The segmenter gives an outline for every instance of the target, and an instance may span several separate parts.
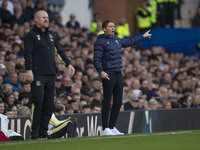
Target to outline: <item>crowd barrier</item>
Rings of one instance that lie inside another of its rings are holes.
[[[126,134],[139,133],[150,133],[155,132],[168,131],[187,130],[200,129],[200,120],[199,122],[200,114],[200,109],[173,109],[171,110],[160,110],[138,111],[126,111],[120,112],[117,123],[116,127],[122,132]],[[91,113],[87,114],[79,114],[63,115],[59,115],[56,117],[60,120],[70,117],[76,118],[77,122],[77,133],[78,137],[89,136],[99,136],[102,130],[101,117],[101,113]],[[22,135],[26,140],[30,139],[30,127],[31,123],[30,121],[30,117],[18,117],[14,118],[9,118],[9,125],[8,129],[14,130]]]

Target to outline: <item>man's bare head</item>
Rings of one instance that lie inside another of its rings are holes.
[[[41,10],[37,11],[34,15],[34,20],[37,27],[43,29],[41,30],[45,30],[45,27],[46,29],[49,25],[49,18],[47,12],[43,10]]]

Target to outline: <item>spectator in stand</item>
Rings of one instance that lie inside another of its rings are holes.
[[[19,4],[15,6],[14,7],[14,13],[15,11],[13,18],[13,22],[19,24],[19,25],[23,25],[24,23],[29,21],[29,20],[28,16],[24,13],[20,4]]]
[[[42,0],[43,10],[45,10],[48,14],[50,22],[51,21],[56,19],[56,17],[55,13],[50,10],[48,6],[48,1]]]
[[[144,110],[144,101],[142,97],[137,97],[139,98],[138,101],[138,105],[137,106],[139,110]]]
[[[39,10],[43,10],[44,9],[42,0],[36,0],[34,7],[35,11],[35,12]]]
[[[15,105],[11,105],[10,107],[13,112],[13,117],[17,117],[17,107]]]
[[[67,95],[71,95],[71,91],[72,85],[71,87],[72,83],[72,80],[70,76],[68,75],[63,75],[61,83],[62,85],[61,84],[61,89],[62,93],[65,93]]]
[[[15,41],[12,45],[12,50],[17,56],[17,58],[20,58],[24,56],[24,52],[20,44],[16,42]]]
[[[23,89],[19,92],[25,92],[30,95],[31,95],[31,86],[30,82],[26,81],[21,84],[22,88]]]
[[[198,95],[193,95],[192,98],[192,102],[190,106],[190,108],[200,108],[200,99]]]
[[[168,89],[165,87],[160,87],[159,89],[159,93],[158,91],[161,101],[163,101],[161,102],[168,101]]]
[[[20,106],[28,106],[30,101],[30,97],[31,97],[29,93],[25,92],[20,92],[19,96]],[[19,107],[19,106],[18,105],[18,107]]]
[[[192,96],[186,96],[186,99],[183,103],[182,108],[187,107],[185,108],[190,108],[192,103]]]
[[[130,97],[129,96],[129,101],[125,103],[124,104],[124,110],[138,110],[139,109],[138,106],[138,97],[134,95]]]
[[[12,86],[9,84],[3,84],[2,88],[4,96],[5,98],[5,96],[8,92],[12,92]]]
[[[80,112],[85,113],[91,113],[91,106],[88,104],[82,106],[82,111]]]
[[[77,57],[75,56],[75,57],[74,61],[75,59],[74,66],[76,69],[77,70],[81,70],[79,72],[83,70],[85,69],[84,64],[84,63],[81,56],[77,56]],[[79,50],[75,51],[79,53],[78,55],[81,55]],[[73,54],[75,55],[75,53]],[[78,72],[77,71],[77,73],[78,73]],[[79,74],[80,74],[81,73],[79,73]]]
[[[30,21],[31,20],[34,18],[35,8],[34,10],[32,0],[22,0],[27,2],[25,8],[23,10],[24,13],[27,14],[27,15]]]
[[[161,81],[159,82],[165,81],[169,83],[170,84],[171,84],[172,78],[172,76],[170,72],[165,72],[167,73],[163,73],[161,80],[160,78]]]
[[[66,106],[68,104],[68,100],[69,100],[68,96],[64,94],[60,94],[59,97],[56,98],[56,100],[61,102],[62,104]]]
[[[72,83],[73,88],[81,89],[82,87],[82,81],[80,80],[75,80],[73,84]]]
[[[58,96],[62,94],[61,83],[62,79],[61,76],[57,76],[56,78],[55,87],[55,92],[57,97],[60,97]]]
[[[139,79],[135,79],[137,78],[133,79],[131,86],[132,89],[135,90],[140,90],[140,83]]]
[[[69,104],[65,106],[65,114],[73,114],[74,112],[73,107]]]
[[[83,100],[82,99],[79,103],[79,108],[82,113],[82,108],[83,106],[88,104],[87,101]]]
[[[76,100],[72,99],[73,100],[68,101],[68,104],[72,106],[73,112],[74,113],[79,113],[80,112],[78,102]]]
[[[22,70],[18,70],[20,71],[17,73],[18,80],[21,84],[25,82],[26,82],[26,75],[27,77],[26,72],[23,68]]]
[[[144,80],[143,83],[145,83],[145,86],[142,86],[145,88],[141,88],[142,93],[148,96],[147,97],[146,99],[148,100],[152,98],[153,97],[154,97],[158,96],[157,91],[156,92],[153,88],[153,84],[151,80]]]
[[[0,11],[0,18],[2,22],[2,24],[8,23],[11,24],[12,22],[12,16],[11,12],[7,10],[8,0],[3,0],[1,4]]]
[[[194,27],[199,28],[200,26],[200,5],[197,9],[197,10],[196,14],[192,20],[192,27]]]
[[[179,104],[180,105],[178,101],[179,99],[177,95],[170,95],[168,99],[168,100],[171,104],[171,107],[174,108],[179,108]]]
[[[158,106],[158,102],[154,99],[150,99],[149,102],[149,109],[152,110],[157,110]]]
[[[82,70],[80,69],[76,69],[75,73],[73,77],[74,80],[82,80],[83,74]],[[76,68],[76,67],[75,66],[75,68]]]
[[[11,61],[16,62],[17,57],[16,53],[12,52],[13,51],[8,51],[7,53],[6,51],[6,56],[5,56],[7,61]]]
[[[17,91],[13,91],[15,101],[15,105],[18,106],[20,104],[19,97],[19,92]]]
[[[179,90],[180,86],[180,82],[177,81],[179,80],[172,80],[171,84],[170,85],[170,89],[174,90],[175,91]]]
[[[28,117],[26,116],[30,117],[31,115],[31,111],[29,107],[25,106],[22,106],[18,108],[17,112],[18,116],[25,116]]]
[[[71,98],[72,96],[72,99],[76,100],[79,104],[81,97],[80,93],[72,93]]]
[[[91,103],[91,112],[95,112],[96,114],[96,112],[100,113],[102,108],[102,104],[99,100],[95,99],[93,99]]]
[[[65,107],[61,102],[57,101],[55,101],[55,107],[54,105],[55,109],[54,107],[54,112],[56,115],[60,115],[65,114]]]
[[[12,107],[7,107],[9,108],[5,109],[5,113],[4,113],[7,117],[11,118],[9,117],[14,117],[13,112],[11,108]]]
[[[102,90],[103,86],[102,88],[101,80],[97,77],[97,78],[92,79],[91,84],[93,90]]]
[[[5,96],[4,101],[8,106],[15,105],[15,100],[13,92],[8,92]]]
[[[5,76],[7,77],[10,72],[15,72],[15,68],[16,64],[12,61],[8,61],[7,63],[6,61],[6,72]]]
[[[63,23],[63,19],[62,16],[58,15],[55,19],[55,25],[59,25],[57,26],[63,28],[64,27],[62,21]]]
[[[172,108],[171,104],[172,103],[168,101],[164,101],[162,104],[162,107],[165,109],[171,109]]]
[[[66,23],[66,27],[69,28],[80,29],[80,24],[76,19],[76,15],[73,13],[71,13],[70,16],[70,20]]]
[[[88,103],[90,103],[90,92],[89,88],[85,87],[84,86],[81,90],[81,100],[84,100]]]
[[[8,79],[5,79],[4,84],[10,84],[12,86],[12,90],[14,91],[18,91],[21,90],[21,86],[18,80],[17,79],[17,73],[15,72],[10,72],[8,75]]]

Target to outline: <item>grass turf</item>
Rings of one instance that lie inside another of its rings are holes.
[[[98,136],[92,137],[70,138],[62,139],[44,140],[35,140],[4,142],[0,142],[0,150],[63,150],[119,150],[174,150],[200,150],[200,130],[192,130],[190,131],[165,132],[146,134],[129,134],[122,136]]]

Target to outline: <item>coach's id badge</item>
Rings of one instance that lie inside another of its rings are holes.
[[[36,35],[38,39],[39,41],[40,39],[40,35]]]
[[[41,86],[41,82],[40,81],[36,81],[36,85],[39,86]]]

